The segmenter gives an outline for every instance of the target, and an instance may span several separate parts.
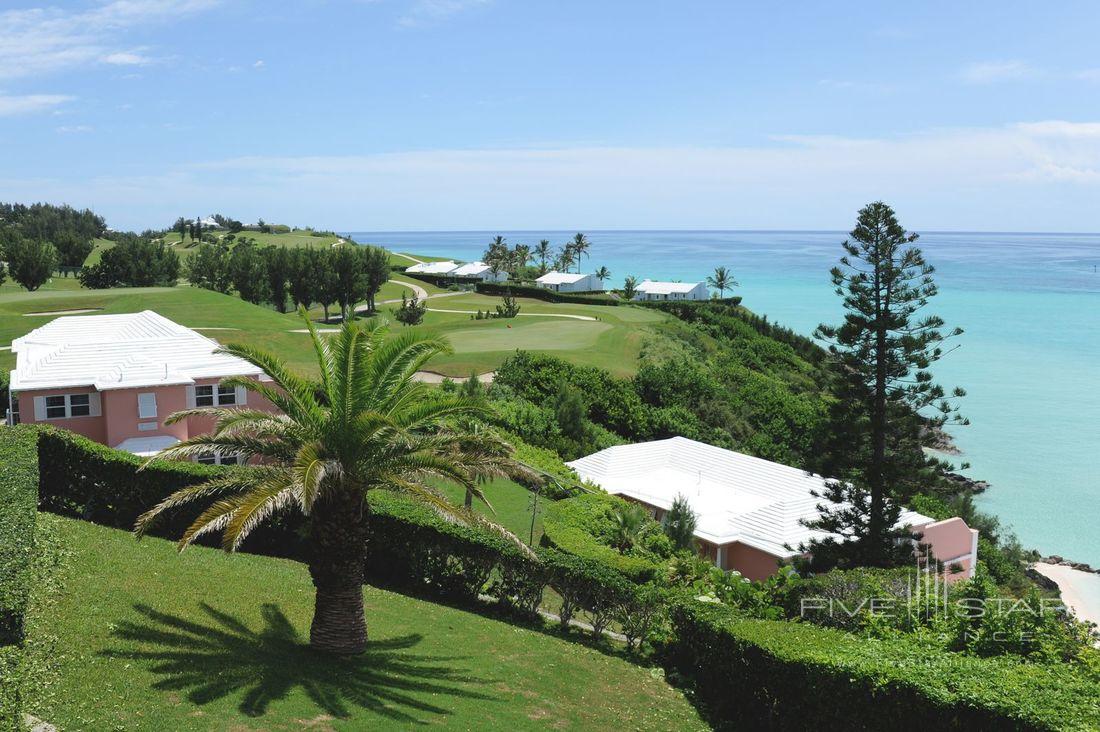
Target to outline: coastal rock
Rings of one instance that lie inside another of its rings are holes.
[[[949,482],[961,492],[972,493],[981,493],[990,488],[990,484],[986,481],[974,479],[954,472],[948,472],[943,475]]]
[[[1052,579],[1043,574],[1030,565],[1025,570],[1025,575],[1041,588],[1050,591],[1059,591],[1059,585]]]
[[[1044,563],[1065,566],[1081,571],[1091,573],[1100,574],[1100,568],[1094,568],[1090,565],[1086,563],[1072,561],[1064,558],[1059,555],[1051,555],[1046,557],[1043,557],[1039,560]]]

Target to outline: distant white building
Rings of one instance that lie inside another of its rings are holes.
[[[412,274],[449,275],[459,268],[459,265],[453,261],[449,261],[427,262],[419,263],[406,268],[405,272]]]
[[[494,273],[489,265],[479,261],[461,265],[447,274],[461,281],[502,282],[508,280],[508,274],[502,270]]]
[[[709,299],[710,293],[705,282],[692,283],[674,282],[663,282],[646,280],[637,286],[634,300],[651,301],[704,300]]]
[[[212,217],[208,216],[208,217],[201,219],[199,222],[203,229],[213,229],[222,228],[220,224]]]
[[[551,271],[535,280],[537,286],[559,292],[581,292],[604,291],[603,282],[593,274],[566,273]]]

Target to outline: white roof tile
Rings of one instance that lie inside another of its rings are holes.
[[[660,294],[689,293],[704,282],[693,283],[673,282],[665,282],[646,280],[637,286],[636,291],[649,294]]]
[[[217,342],[149,310],[131,314],[60,317],[13,341],[12,350],[17,356],[16,369],[11,372],[11,389],[28,390],[89,386],[103,390],[192,383],[197,379],[240,375],[263,376],[258,368],[234,356],[213,353],[220,346]]]
[[[574,283],[590,275],[575,273],[567,273],[552,271],[537,278],[536,282],[544,284],[569,284]]]
[[[479,276],[490,272],[491,268],[483,262],[472,262],[460,266],[448,273],[454,276],[469,276],[467,277]]]
[[[407,267],[405,271],[410,273],[431,274],[441,275],[451,273],[460,266],[453,261],[441,261],[437,262],[424,262]]]
[[[622,495],[668,510],[678,495],[684,495],[697,515],[696,537],[719,545],[737,541],[781,557],[797,556],[799,545],[812,539],[827,537],[825,532],[808,529],[801,521],[818,517],[817,505],[826,501],[813,497],[811,490],[823,491],[827,482],[822,477],[791,467],[680,437],[663,440],[612,447],[569,463],[582,479],[590,480],[610,493]],[[921,526],[933,520],[915,512],[903,511],[899,525]]]

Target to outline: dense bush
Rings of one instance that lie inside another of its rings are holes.
[[[31,427],[0,428],[0,646],[19,643],[23,637],[23,617],[28,595],[29,574],[33,548],[38,476],[36,448],[37,432]]]
[[[1014,729],[1033,730],[1096,729],[1100,722],[1096,682],[1066,666],[1025,665],[1003,659],[980,659],[923,647],[911,639],[869,640],[810,624],[748,619],[725,606],[688,601],[673,606],[674,639],[669,649],[669,662],[694,680],[698,695],[708,706],[713,721],[721,728],[802,730],[808,727],[825,730],[932,729]]]
[[[650,535],[658,542],[665,540],[654,552],[644,537],[636,549],[623,553],[611,545],[615,531],[614,518],[615,511],[630,506],[623,499],[604,493],[591,493],[552,503],[544,509],[542,544],[582,558],[604,564],[640,584],[660,575],[663,560],[669,556],[671,545],[656,522],[649,520],[651,530],[640,532],[644,535]]]
[[[19,667],[22,661],[21,645],[24,638],[24,617],[30,592],[31,570],[34,548],[36,513],[37,460],[36,455],[37,434],[32,427],[0,427],[0,731],[22,729],[19,676]]]

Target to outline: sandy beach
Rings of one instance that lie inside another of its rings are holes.
[[[1064,603],[1074,611],[1079,619],[1089,621],[1100,625],[1100,575],[1079,570],[1066,566],[1039,562],[1034,565],[1035,569],[1058,584]]]

